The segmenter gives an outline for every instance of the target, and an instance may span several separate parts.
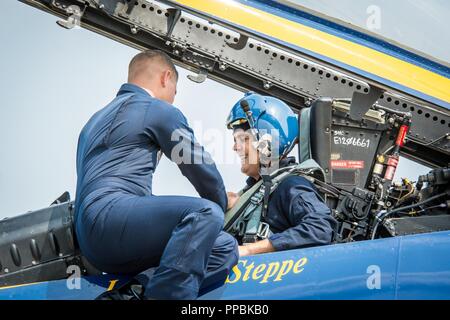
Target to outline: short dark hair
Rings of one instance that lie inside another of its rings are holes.
[[[134,66],[146,60],[151,60],[158,59],[170,69],[175,75],[177,80],[178,80],[178,72],[174,64],[169,56],[164,52],[160,50],[146,50],[139,53],[133,57],[129,64],[129,74]]]

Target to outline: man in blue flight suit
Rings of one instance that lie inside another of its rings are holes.
[[[193,133],[181,111],[172,105],[176,92],[178,74],[170,58],[161,51],[145,51],[136,55],[129,64],[128,82],[121,87],[117,95],[107,106],[95,113],[83,128],[79,137],[77,155],[77,187],[75,207],[75,223],[76,235],[83,255],[97,268],[106,273],[137,275],[157,266],[152,277],[145,286],[145,297],[152,299],[195,299],[201,287],[219,280],[224,281],[228,273],[238,260],[237,240],[222,230],[228,199],[222,179],[210,156],[196,140]],[[159,160],[160,151],[177,164],[182,173],[193,185],[202,198],[177,196],[156,196],[152,194],[152,177]]]
[[[293,175],[284,179],[270,196],[265,221],[270,227],[272,234],[268,238],[238,247],[240,256],[321,245],[330,244],[337,224],[336,220],[330,215],[331,211],[319,198],[316,188],[306,178]],[[233,149],[239,156],[241,160],[241,171],[248,176],[246,190],[252,187],[261,178],[262,160],[262,153],[267,152],[267,144],[263,143],[263,149],[260,148],[261,144],[256,141],[258,133],[260,140],[264,132],[271,134],[273,148],[272,152],[278,152],[275,156],[266,154],[264,159],[280,159],[276,166],[280,168],[295,164],[295,157],[286,157],[297,141],[299,131],[297,117],[285,103],[278,99],[249,92],[232,109],[227,119],[227,127],[233,130],[234,144]],[[248,108],[246,113],[243,109],[243,100]],[[274,163],[268,163],[275,169]],[[249,122],[249,116],[253,119]],[[237,198],[237,194],[232,195]],[[273,134],[275,130],[277,134]]]

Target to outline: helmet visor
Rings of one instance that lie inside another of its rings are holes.
[[[228,123],[227,126],[228,129],[233,129],[238,126],[242,126],[240,125],[247,123],[247,119],[244,119],[240,118],[242,119],[237,119],[233,121]]]

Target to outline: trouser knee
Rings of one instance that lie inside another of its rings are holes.
[[[223,243],[223,247],[224,253],[228,258],[224,260],[224,265],[226,268],[228,272],[230,272],[233,266],[236,265],[239,259],[238,243],[236,239],[231,235],[225,232],[223,232],[224,236]]]
[[[222,229],[224,221],[224,213],[221,207],[215,203],[211,201],[204,199],[202,199],[201,206],[202,207],[200,211],[201,214],[200,219],[201,219],[206,222],[212,227],[218,227],[216,228]]]

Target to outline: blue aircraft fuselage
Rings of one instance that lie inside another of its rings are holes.
[[[450,299],[450,231],[432,233],[325,246],[242,257],[229,276],[225,284],[218,284],[215,289],[208,292],[202,292],[199,299],[378,299]],[[70,299],[93,299],[105,291],[119,286],[130,279],[125,276],[107,275],[77,278],[69,274],[67,279],[0,288],[0,299]]]

